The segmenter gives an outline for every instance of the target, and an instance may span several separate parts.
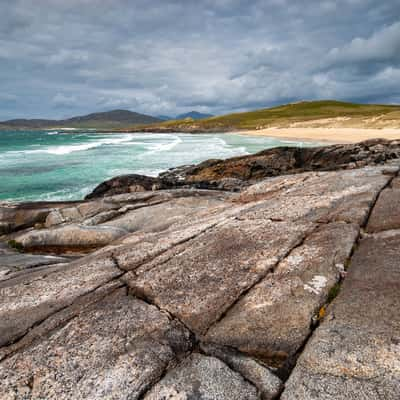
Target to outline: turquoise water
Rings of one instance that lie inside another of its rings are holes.
[[[263,149],[284,145],[310,146],[310,143],[299,143],[277,139],[230,134],[203,134],[199,135],[183,134],[150,134],[146,133],[124,134],[101,134],[93,132],[49,131],[2,131],[0,135],[0,200],[66,200],[81,199],[102,181],[117,175],[135,173],[155,176],[160,172],[175,166],[195,163],[212,158],[226,158],[238,155],[254,153]]]

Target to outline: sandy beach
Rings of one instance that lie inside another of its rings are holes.
[[[291,127],[289,128],[268,128],[256,130],[240,131],[240,134],[256,136],[268,136],[278,138],[284,138],[294,140],[306,140],[333,143],[354,143],[370,139],[378,138],[391,139],[400,139],[400,128],[384,128],[380,129],[372,128],[332,128],[320,127],[316,128],[298,127]]]

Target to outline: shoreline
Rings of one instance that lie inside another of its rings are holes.
[[[400,139],[400,128],[384,128],[380,129],[372,128],[319,128],[269,128],[254,130],[233,131],[232,133],[236,134],[254,136],[260,136],[298,141],[312,141],[330,144],[342,144],[355,143],[371,139],[378,139],[376,138],[392,140]]]

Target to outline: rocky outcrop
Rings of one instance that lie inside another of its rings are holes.
[[[370,143],[357,145],[369,149],[363,160],[371,164],[355,168],[346,151],[342,157],[338,148],[320,149],[318,155],[336,153],[335,160],[343,160],[341,168],[331,171],[303,171],[313,166],[305,160],[302,167],[281,176],[250,178],[239,193],[191,188],[162,189],[110,194],[75,203],[46,203],[27,205],[3,204],[1,221],[8,226],[0,252],[0,399],[31,399],[48,398],[73,399],[98,398],[121,399],[346,399],[398,399],[400,395],[399,340],[399,276],[400,222],[398,218],[400,162],[384,147]],[[226,165],[234,165],[238,159],[226,160]]]
[[[265,150],[253,155],[232,158],[228,160],[208,160],[200,164],[175,168],[161,174],[156,178],[152,178],[135,174],[117,177],[100,184],[87,198],[88,199],[130,192],[134,192],[146,190],[171,189],[180,187],[206,189],[216,189],[232,191],[237,191],[263,178],[287,174],[301,173],[307,171],[321,171],[358,168],[368,165],[379,165],[391,160],[400,158],[400,140],[394,141],[389,141],[382,139],[376,139],[356,144],[338,145],[308,148],[282,147]]]
[[[135,174],[129,174],[131,175],[120,176],[106,181],[97,186],[86,198],[90,199],[112,194],[112,195],[124,193],[129,192],[134,192],[151,191],[158,183],[158,179],[156,178]]]

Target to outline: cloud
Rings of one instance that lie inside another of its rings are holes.
[[[16,96],[12,94],[4,93],[0,93],[0,107],[5,108],[10,108],[14,107],[17,103],[17,96]]]
[[[396,0],[388,0],[378,3],[374,0],[322,0],[310,6],[309,0],[246,0],[124,0],[15,0],[11,2],[0,2],[0,12],[4,22],[0,28],[0,81],[3,93],[11,93],[15,98],[6,102],[1,99],[0,119],[11,117],[47,117],[55,118],[115,108],[125,108],[144,113],[173,115],[195,109],[215,114],[269,106],[289,101],[328,98],[374,102],[400,102],[400,82],[398,78],[400,46],[400,3]]]
[[[370,37],[366,38],[359,37],[352,39],[350,43],[338,48],[331,49],[328,55],[328,62],[341,65],[352,63],[360,63],[383,62],[396,63],[400,62],[400,21],[388,26],[384,27],[378,31],[374,32]]]
[[[58,93],[53,97],[52,102],[55,108],[71,108],[75,107],[77,102],[77,98],[74,96],[69,96],[62,93]]]
[[[87,51],[79,50],[63,49],[59,49],[56,53],[52,54],[47,58],[47,62],[51,65],[58,65],[56,64],[63,65],[82,65],[86,64],[89,60],[89,55]]]

